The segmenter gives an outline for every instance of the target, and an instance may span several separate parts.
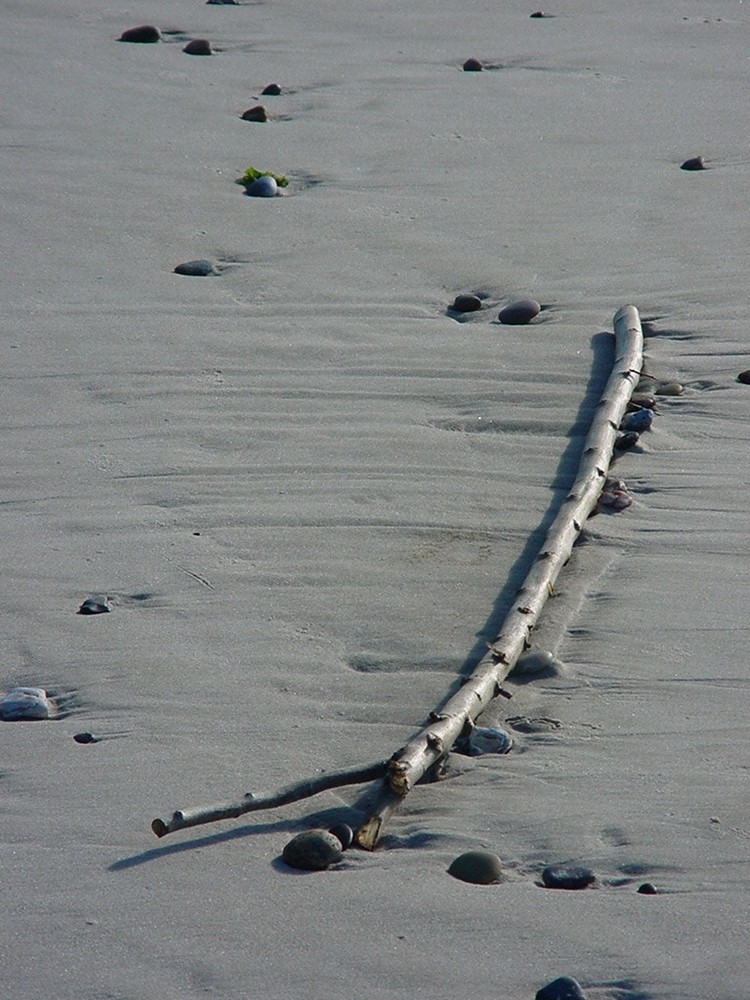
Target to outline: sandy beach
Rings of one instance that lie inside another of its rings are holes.
[[[588,1000],[747,1000],[750,815],[748,693],[750,386],[736,380],[750,365],[747,317],[750,145],[743,115],[749,93],[750,4],[737,0],[562,0],[539,17],[517,0],[452,4],[278,0],[245,3],[6,1],[0,43],[0,188],[6,249],[0,274],[2,317],[0,695],[24,685],[48,691],[57,717],[46,721],[0,721],[3,996],[11,1000],[138,1000],[214,996],[229,1000],[528,1000],[558,976],[574,977]],[[552,675],[511,679],[481,721],[513,732],[510,754],[448,757],[446,780],[416,787],[388,823],[378,851],[350,850],[327,872],[294,871],[278,859],[298,831],[365,820],[373,786],[342,788],[275,810],[155,838],[152,819],[393,755],[485,654],[576,474],[585,435],[612,365],[612,316],[630,302],[644,320],[646,371],[685,390],[657,398],[652,427],[613,464],[635,502],[589,519],[533,640],[561,664]],[[453,859],[472,848],[496,852],[504,873],[498,885],[467,885],[446,873]],[[597,880],[581,892],[541,888],[541,870],[555,863],[590,867]],[[249,166],[289,179],[276,198],[250,198],[238,181]],[[543,309],[527,326],[499,323],[502,307],[531,296]],[[119,42],[123,31],[147,23],[161,30],[156,44]],[[461,315],[448,309],[459,293],[479,296],[481,309]],[[205,258],[215,273],[188,277],[174,267]],[[86,598],[108,598],[109,613],[76,615]],[[190,39],[208,39],[212,55],[186,54]],[[268,121],[241,119],[260,104]],[[707,169],[679,169],[698,155]]]

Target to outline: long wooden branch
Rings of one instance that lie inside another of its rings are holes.
[[[154,819],[151,825],[153,832],[160,838],[170,833],[190,827],[241,816],[247,813],[281,806],[310,797],[332,788],[373,781],[384,776],[387,770],[387,760],[374,763],[326,773],[294,783],[274,792],[266,793],[247,793],[238,801],[197,807],[175,811],[170,820]]]
[[[623,306],[614,316],[615,356],[612,372],[599,402],[585,444],[576,480],[558,513],[498,635],[490,647],[490,658],[481,662],[458,692],[431,716],[431,722],[388,760],[328,773],[300,781],[270,793],[247,794],[238,801],[179,810],[167,821],[155,818],[150,826],[158,837],[190,827],[285,805],[336,787],[380,780],[381,784],[373,812],[356,834],[356,844],[367,849],[375,849],[385,821],[400,805],[408,792],[451,748],[469,721],[473,721],[502,689],[502,682],[509,674],[521,652],[528,646],[529,636],[582,527],[599,499],[611,459],[616,434],[642,367],[642,332],[638,312],[633,306]]]
[[[489,651],[489,658],[482,661],[460,689],[437,711],[432,713],[430,723],[389,759],[387,777],[374,810],[354,837],[360,847],[371,850],[377,845],[385,820],[426,772],[449,751],[468,723],[474,720],[499,693],[501,685],[528,644],[530,634],[563,566],[567,561],[586,520],[596,505],[605,482],[619,426],[642,369],[643,336],[638,311],[632,306],[623,306],[614,316],[615,354],[612,371],[596,409],[584,446],[577,476],[546,536],[542,547],[515,598],[514,603]]]

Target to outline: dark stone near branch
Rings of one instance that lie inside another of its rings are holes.
[[[354,833],[352,829],[348,824],[340,823],[331,827],[328,832],[337,838],[341,844],[342,850],[347,850],[353,842],[354,837]]]
[[[293,838],[285,847],[282,853],[282,859],[290,866],[299,869],[317,871],[324,870],[341,861],[343,853],[341,841],[333,834],[324,830],[316,829],[301,833]]]

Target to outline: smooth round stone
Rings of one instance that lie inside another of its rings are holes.
[[[685,160],[681,165],[680,169],[687,171],[698,171],[707,169],[703,156],[697,156]]]
[[[193,39],[186,44],[182,51],[188,54],[205,56],[213,54],[213,50],[209,40],[202,38]]]
[[[522,653],[518,658],[510,674],[518,676],[535,676],[543,674],[555,674],[560,672],[560,662],[547,650],[533,649]]]
[[[282,858],[289,866],[300,869],[318,871],[326,869],[342,860],[343,853],[341,841],[333,834],[323,829],[314,829],[295,836],[285,847],[282,853]]]
[[[585,995],[579,983],[573,978],[566,976],[562,976],[548,984],[537,992],[535,996],[535,1000],[586,1000]]]
[[[500,322],[506,325],[523,325],[527,324],[539,314],[541,310],[541,305],[535,300],[529,298],[515,301],[502,309],[499,314],[498,318]]]
[[[656,403],[654,396],[647,393],[634,392],[629,403],[635,408],[643,408],[652,409],[655,407]]]
[[[670,382],[663,382],[658,384],[655,389],[656,395],[669,396],[674,396],[681,395],[684,391],[684,387],[681,383],[674,381]]]
[[[501,881],[502,875],[501,863],[499,857],[492,852],[480,850],[472,850],[457,857],[448,868],[448,873],[457,879],[467,883],[484,885],[493,884]]]
[[[578,890],[585,888],[595,881],[595,875],[591,869],[580,866],[565,866],[553,865],[545,868],[542,873],[542,880],[545,887],[557,889]]]
[[[737,381],[744,384],[750,384],[750,368],[738,374]]]
[[[613,446],[616,451],[624,451],[634,447],[639,443],[640,435],[635,431],[627,431],[627,432],[620,434],[616,439]]]
[[[111,612],[112,608],[112,604],[108,598],[104,596],[97,596],[86,599],[80,606],[76,614],[85,615],[93,615]]]
[[[158,27],[151,25],[141,25],[125,30],[120,36],[119,41],[133,43],[157,43],[161,38],[161,33]]]
[[[265,108],[261,104],[248,109],[241,115],[241,119],[245,121],[256,122],[268,122],[268,114]]]
[[[463,70],[466,72],[479,72],[483,70],[482,63],[478,60],[474,58],[468,58],[463,65]]]
[[[649,882],[647,882],[640,885],[636,891],[640,894],[644,894],[653,895],[657,894],[657,890],[654,884]]]
[[[0,718],[4,721],[36,721],[50,719],[54,714],[54,708],[43,688],[19,687],[8,692],[0,701]]]
[[[653,421],[653,414],[651,410],[645,408],[634,411],[626,415],[621,422],[620,429],[624,431],[629,431],[642,432],[651,428]]]
[[[506,730],[496,727],[474,727],[467,741],[468,752],[469,756],[480,756],[488,754],[508,754],[513,746],[513,740],[511,736]]]
[[[279,96],[281,93],[281,87],[276,83],[271,83],[264,88],[261,95],[268,96]]]
[[[270,176],[265,175],[258,178],[251,184],[247,187],[246,192],[250,197],[269,198],[275,198],[278,194],[278,186],[276,180]]]
[[[215,265],[212,261],[205,259],[193,260],[179,264],[174,269],[174,273],[190,276],[209,276],[217,273]]]
[[[481,309],[482,303],[478,296],[471,294],[458,294],[448,308],[452,311],[466,313],[476,311]]]
[[[328,832],[337,838],[341,844],[341,848],[345,851],[352,845],[354,837],[354,832],[348,824],[340,823],[331,827]]]

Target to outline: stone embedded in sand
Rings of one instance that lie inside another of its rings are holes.
[[[281,93],[281,87],[276,83],[271,83],[264,88],[261,95],[268,96],[279,96]]]
[[[463,313],[476,311],[481,309],[482,303],[478,296],[471,294],[458,294],[448,309],[452,311]]]
[[[188,54],[204,56],[213,54],[213,50],[210,41],[204,38],[197,38],[190,41],[185,45],[182,51]]]
[[[737,381],[743,384],[750,384],[750,368],[738,374]]]
[[[341,841],[333,834],[323,829],[314,829],[297,835],[286,845],[282,853],[282,859],[290,866],[299,869],[317,871],[324,870],[342,860],[343,851]]]
[[[574,890],[584,889],[595,881],[595,875],[591,869],[581,866],[552,865],[545,868],[542,873],[542,879],[544,886],[548,888]]]
[[[513,739],[507,731],[498,727],[475,726],[466,741],[468,756],[480,756],[492,754],[499,754],[503,755],[509,753],[513,746]]]
[[[634,392],[628,404],[628,409],[634,409],[632,410],[643,408],[652,409],[655,407],[656,403],[654,396],[647,393]]]
[[[647,894],[652,895],[657,894],[657,890],[654,884],[649,882],[645,882],[638,887],[637,892],[640,894]]]
[[[579,983],[573,978],[566,976],[562,976],[548,984],[537,992],[535,996],[535,1000],[586,1000],[585,995]]]
[[[625,415],[620,425],[620,430],[625,431],[629,431],[642,432],[651,428],[653,421],[653,414],[651,410],[646,408],[642,408]]]
[[[502,309],[499,314],[498,318],[500,322],[506,325],[523,325],[527,324],[538,315],[541,310],[541,305],[535,300],[529,298],[515,301]]]
[[[502,877],[502,869],[499,857],[492,852],[480,850],[473,850],[456,857],[449,867],[448,873],[457,879],[468,883],[485,885],[498,883]]]
[[[681,395],[684,391],[684,387],[681,383],[674,381],[669,382],[662,382],[658,383],[654,390],[656,395],[673,396]]]
[[[174,273],[190,276],[207,276],[214,275],[218,272],[215,265],[212,261],[205,259],[197,259],[178,264],[174,269]]]
[[[246,189],[246,194],[252,197],[267,198],[275,198],[278,194],[278,186],[275,178],[267,175],[260,176],[251,184]]]
[[[111,612],[112,608],[112,604],[109,598],[102,595],[87,598],[79,607],[77,614],[84,615],[93,615]]]
[[[210,5],[238,5],[238,0],[206,0],[206,3]]]
[[[618,435],[614,442],[613,447],[615,451],[623,451],[628,450],[636,446],[639,442],[640,436],[636,431],[628,431],[619,435]]]
[[[687,171],[698,171],[707,169],[704,159],[701,155],[696,157],[693,157],[686,160],[682,163],[680,169]]]
[[[261,104],[248,109],[241,115],[241,119],[245,121],[258,122],[268,122],[268,115],[266,110]]]
[[[8,692],[0,701],[0,719],[4,721],[37,721],[49,719],[55,714],[53,705],[44,689],[28,687],[19,687]]]
[[[533,19],[547,18],[552,16],[540,10],[528,15]]]
[[[331,827],[328,832],[334,836],[340,841],[342,850],[346,850],[352,845],[354,837],[354,833],[352,829],[348,824],[338,823]]]
[[[533,649],[520,654],[511,672],[511,676],[524,676],[529,677],[543,674],[550,675],[561,673],[561,663],[549,652],[541,649]]]
[[[158,27],[151,25],[140,25],[124,31],[120,36],[119,41],[133,43],[157,43],[161,38],[161,33]]]
[[[463,65],[463,70],[466,72],[479,72],[483,70],[482,63],[478,60],[474,58],[468,58]]]

